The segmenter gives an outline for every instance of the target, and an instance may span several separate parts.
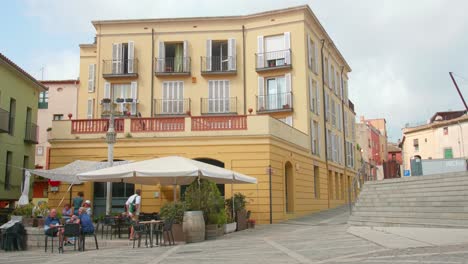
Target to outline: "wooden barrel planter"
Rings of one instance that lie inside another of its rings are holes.
[[[205,240],[205,224],[202,211],[186,211],[185,213],[184,211],[183,224],[183,231],[185,235],[185,239],[187,243],[200,242]]]
[[[218,237],[223,235],[224,233],[224,229],[223,225],[211,224],[210,225],[206,225],[205,229],[206,231],[205,239],[208,240],[212,240],[217,238]]]

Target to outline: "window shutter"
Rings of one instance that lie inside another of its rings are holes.
[[[162,86],[163,90],[162,88],[163,95],[162,93],[162,105],[161,103],[162,110],[161,108],[162,113],[167,113],[169,112],[168,108],[170,96],[169,98],[169,82],[165,81]]]
[[[321,103],[320,90],[322,90],[318,87],[320,87],[320,84],[316,83],[315,85],[316,97],[317,104],[316,111],[317,115],[320,115],[320,108],[321,110],[320,101]]]
[[[308,56],[308,65],[309,69],[312,69],[312,45],[310,35],[308,32],[307,36],[307,40]]]
[[[88,91],[89,93],[93,93],[95,90],[95,72],[96,64],[90,64],[89,67],[88,85]]]
[[[164,72],[165,70],[165,45],[163,41],[159,41],[158,44],[158,51],[157,68],[157,72]]]
[[[311,144],[311,150],[312,154],[315,154],[316,153],[315,140],[315,129],[314,122],[311,118],[310,123],[310,128]]]
[[[264,68],[264,62],[265,64],[264,55],[264,37],[262,36],[258,36],[257,39],[257,68]]]
[[[325,111],[326,121],[329,121],[330,114],[329,107],[329,97],[327,92],[325,91],[324,90],[325,94]]]
[[[112,46],[112,73],[114,74],[118,73],[118,45],[117,43],[113,43]]]
[[[224,105],[225,107],[224,112],[229,113],[230,111],[230,81],[226,80],[224,81],[219,81],[223,83],[224,83]]]
[[[320,125],[321,124],[317,123],[317,153],[320,157],[321,155],[321,144],[322,140],[321,139],[321,134]]]
[[[291,55],[290,46],[291,48],[290,41],[290,32],[284,32],[284,36],[285,58],[285,63],[288,65],[292,64],[291,63]]]
[[[286,75],[285,73],[285,81],[286,93],[285,97],[286,99],[286,103],[289,104],[290,107],[293,107],[292,102],[292,96],[291,89],[292,91],[291,77],[291,73],[287,73]]]
[[[127,64],[128,69],[128,73],[134,73],[134,67],[136,63],[134,61],[134,43],[133,41],[129,41],[128,44],[128,61],[126,62]]]
[[[259,76],[258,79],[258,100],[257,105],[258,103],[258,109],[256,110],[263,110],[265,109],[265,105],[264,88],[264,78]]]
[[[332,84],[332,77],[334,73],[331,70],[331,57],[330,55],[328,62],[328,81],[327,79],[328,83],[328,87],[331,89],[333,89]]]
[[[215,87],[215,81],[211,80],[207,83],[209,84],[208,90],[209,88],[208,101],[208,111],[209,113],[213,113],[214,111],[214,106],[216,98],[214,98],[214,94],[215,90],[214,85]]]
[[[117,46],[117,56],[116,60],[117,66],[117,74],[122,74],[123,72],[123,47],[122,43],[118,43]]]
[[[184,40],[183,45],[183,70],[184,72],[188,72],[190,71],[189,68],[190,67],[189,52],[188,41],[186,40]]]
[[[212,69],[212,63],[213,59],[212,54],[212,41],[213,40],[210,39],[206,40],[206,71],[211,71]]]
[[[228,39],[228,69],[231,71],[235,71],[236,69],[236,39],[232,38]]]
[[[87,119],[93,119],[94,105],[94,99],[88,99],[87,104]]]
[[[317,73],[318,73],[319,63],[319,58],[318,45],[316,44],[314,45],[315,59],[315,67],[314,72]]]
[[[104,89],[104,98],[111,98],[111,84],[109,82],[105,82]]]
[[[314,104],[315,98],[315,93],[314,93],[312,76],[310,74],[309,76],[309,84],[308,82],[309,90],[309,97],[310,111],[315,112],[315,102]]]

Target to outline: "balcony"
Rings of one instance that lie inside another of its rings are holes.
[[[292,68],[291,55],[291,49],[286,49],[288,50],[283,50],[270,52],[260,53],[256,53],[256,70],[257,72],[274,70],[279,69],[288,69]]]
[[[175,57],[171,58],[156,58],[155,61],[156,68],[155,71],[155,75],[158,76],[169,76],[173,75],[184,76],[184,75],[189,76],[191,67],[190,68],[191,62],[191,58],[189,57],[179,57],[173,58]]]
[[[113,101],[114,102],[109,102],[110,99],[105,99],[101,100],[101,117],[109,117],[111,113],[112,112],[115,116],[119,117],[130,116],[135,116],[138,112],[138,106],[139,102],[137,99],[129,98],[118,98]],[[103,101],[106,100],[108,101]]]
[[[159,116],[163,116],[186,115],[190,115],[191,113],[191,103],[190,99],[155,99],[154,102],[154,107],[155,107],[154,111],[154,115]]]
[[[271,94],[267,95],[257,96],[257,113],[283,112],[289,112],[293,111],[292,93],[290,91],[289,93]]]
[[[9,132],[10,116],[9,112],[5,110],[0,108],[0,133],[7,133]]]
[[[201,57],[201,75],[233,75],[237,74],[236,65],[236,57],[230,56],[213,56],[209,57]]]
[[[223,115],[230,114],[237,114],[237,97],[228,97],[224,98],[201,98],[201,113],[202,115],[211,114],[219,114]]]
[[[80,120],[71,120],[71,129],[69,130],[71,134],[102,134],[108,132],[109,123],[109,119],[82,119]],[[124,126],[124,119],[114,119],[114,126],[115,132],[119,133],[123,132]]]
[[[39,143],[38,142],[38,127],[36,124],[32,123],[28,122],[30,123],[26,123],[25,135],[24,142],[35,144]]]
[[[276,138],[284,140],[305,150],[310,149],[310,137],[306,134],[274,118],[267,115],[253,115],[243,116],[233,115],[229,116],[224,116],[171,117],[137,118],[116,119],[117,142],[122,142],[128,140],[134,141],[139,139],[148,140],[148,139],[155,140],[178,139],[189,138],[194,141],[218,138],[224,140],[232,140],[238,137],[258,138],[263,136]],[[53,121],[51,130],[50,141],[63,141],[65,142],[87,140],[94,140],[104,143],[105,133],[107,130],[108,119],[94,120],[87,120],[67,120]],[[131,139],[127,138],[128,133],[131,133]]]
[[[138,59],[130,59],[132,60],[126,59],[128,60],[103,60],[103,78],[109,79],[118,78],[138,78]]]
[[[38,108],[41,109],[48,109],[48,102],[39,102],[38,104]]]

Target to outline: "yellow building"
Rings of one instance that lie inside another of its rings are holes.
[[[270,185],[272,189],[271,203],[272,221],[276,222],[344,204],[347,199],[347,187],[354,174],[354,107],[348,99],[348,74],[351,69],[309,7],[300,6],[285,9],[243,16],[221,17],[95,21],[96,43],[80,45],[80,82],[77,119],[54,121],[51,136],[50,168],[62,166],[76,159],[95,160],[106,160],[107,152],[105,137],[110,111],[118,116],[115,125],[118,135],[114,156],[115,160],[141,160],[172,155],[178,155],[201,160],[258,178],[258,185],[234,185],[234,192],[243,192],[249,198],[248,209],[252,211],[252,217],[261,223],[270,222]],[[132,186],[121,183],[113,186],[113,207],[117,210],[135,188],[142,188],[142,210],[148,212],[158,211],[162,203],[172,199],[172,187],[160,186]],[[95,211],[102,214],[105,192],[104,184],[86,184],[73,188],[73,196],[79,190],[85,190],[85,197],[94,200]],[[67,186],[62,186],[59,193],[49,194],[50,203],[57,204],[63,196]],[[231,197],[231,185],[220,188],[226,197]],[[271,184],[267,168],[270,164],[273,169]]]

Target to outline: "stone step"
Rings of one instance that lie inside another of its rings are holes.
[[[411,202],[420,202],[418,201],[424,202],[437,201],[435,202],[456,201],[467,201],[468,203],[468,197],[463,195],[449,195],[445,196],[424,196],[408,197],[402,196],[404,197],[392,197],[388,198],[374,197],[360,196],[357,201],[358,202],[362,201],[365,202],[380,202],[380,201],[384,202],[391,201],[402,202],[406,201]]]
[[[357,201],[355,205],[357,207],[365,206],[366,207],[398,207],[402,206],[415,207],[456,207],[460,206],[463,207],[468,205],[468,201],[459,200],[455,201],[409,201],[405,200],[399,201],[386,201],[366,200],[362,199]]]
[[[461,178],[468,177],[468,172],[456,172],[458,173],[453,173],[434,175],[419,176],[407,177],[392,179],[388,179],[381,181],[369,181],[365,183],[368,185],[388,185],[401,183],[410,184],[415,182],[424,181],[422,182],[441,181],[447,181],[458,180]]]
[[[370,206],[356,206],[354,212],[416,212],[421,213],[419,212],[432,213],[468,213],[468,206],[401,206],[397,207],[393,206],[380,207]]]
[[[468,228],[468,221],[464,220],[454,219],[439,219],[429,218],[425,219],[406,217],[376,217],[378,216],[373,217],[365,216],[366,217],[352,215],[349,220],[349,222],[356,221],[374,223],[379,223],[386,226],[397,226],[420,225],[440,226],[453,227],[461,227]]]
[[[377,211],[365,211],[365,212],[357,210],[352,213],[353,216],[372,217],[407,218],[425,219],[452,220],[463,220],[468,222],[468,212],[447,213],[419,212],[411,212],[393,211],[389,212]]]
[[[362,192],[374,192],[376,191],[380,193],[384,193],[396,191],[407,191],[430,190],[435,190],[439,189],[444,190],[457,190],[468,187],[468,180],[465,182],[453,182],[433,183],[421,184],[417,185],[405,186],[401,185],[397,186],[391,186],[373,187],[363,188]]]
[[[411,227],[432,228],[468,228],[468,225],[452,225],[436,224],[432,223],[432,224],[420,222],[415,224],[416,223],[409,223],[405,222],[395,223],[382,222],[374,221],[364,221],[354,220],[350,220],[349,219],[348,224],[354,226],[362,226],[389,227]]]
[[[383,193],[383,194],[372,192],[361,194],[367,198],[379,198],[377,199],[396,197],[427,197],[448,196],[467,196],[468,198],[468,188],[464,190],[450,191],[438,191],[418,192],[402,193],[395,191],[397,192],[391,193]]]

